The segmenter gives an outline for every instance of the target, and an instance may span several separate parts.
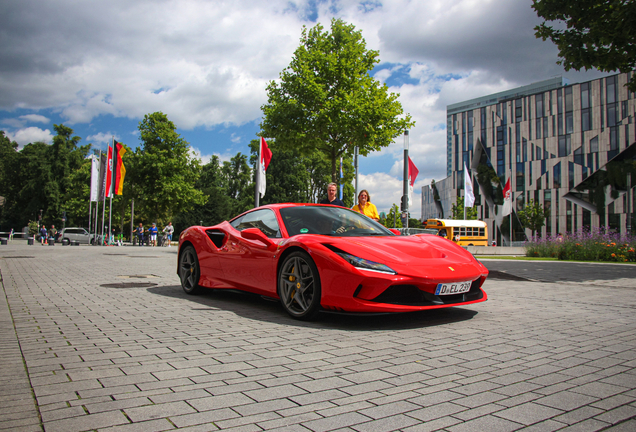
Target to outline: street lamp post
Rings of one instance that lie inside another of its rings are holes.
[[[403,202],[403,209],[404,222],[403,227],[408,229],[408,213],[409,209],[408,196],[409,187],[408,170],[409,166],[408,161],[409,139],[409,131],[405,129],[404,136],[404,163],[403,196],[402,200]]]

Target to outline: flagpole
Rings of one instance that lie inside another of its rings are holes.
[[[102,214],[101,235],[100,246],[103,245],[104,234],[105,212],[105,206],[107,194],[106,187],[107,183],[108,167],[108,148],[106,151],[106,162],[104,175],[103,188],[103,195],[104,193],[103,202]]]
[[[109,220],[109,230],[107,234],[108,236],[108,243],[110,246],[111,242],[112,222],[112,202],[114,185],[115,163],[114,159],[115,149],[114,136],[112,136],[111,164],[111,182],[109,190],[110,199]]]
[[[96,204],[96,212],[95,217],[94,230],[93,245],[95,245],[96,244],[98,225],[99,201],[99,185],[98,183],[98,188]],[[101,150],[100,148],[99,157],[99,163],[98,165],[100,173],[101,171]]]
[[[513,203],[513,197],[512,188],[511,186],[511,190],[510,215],[510,219],[509,221],[510,229],[509,245],[511,248],[512,244],[512,223]],[[510,169],[510,178],[512,178],[512,172]]]
[[[261,154],[261,149],[262,145],[261,141],[261,137],[259,137],[259,140],[257,156],[257,161],[255,167],[255,208],[259,207],[260,189],[260,176]]]
[[[358,183],[359,179],[358,174],[359,174],[358,169],[358,163],[359,151],[358,146],[354,146],[354,157],[355,179],[355,190],[354,201],[354,205],[358,205]]]

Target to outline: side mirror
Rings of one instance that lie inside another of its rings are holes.
[[[241,231],[241,237],[251,240],[259,241],[263,243],[269,247],[275,244],[259,229],[257,228],[249,228]]]
[[[401,232],[398,230],[397,229],[389,228],[390,231],[396,235],[399,236],[401,235]]]

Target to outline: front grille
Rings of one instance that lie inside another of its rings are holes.
[[[399,305],[422,306],[426,306],[461,303],[466,302],[479,300],[483,297],[483,293],[479,288],[479,278],[472,283],[470,290],[466,293],[452,295],[438,296],[421,290],[417,287],[413,285],[392,285],[381,294],[370,301],[374,302]]]

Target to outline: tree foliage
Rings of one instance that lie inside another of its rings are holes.
[[[27,225],[30,220],[37,220],[41,213],[43,222],[48,225],[53,224],[61,225],[62,212],[66,210],[65,205],[65,197],[75,189],[73,178],[81,168],[90,146],[79,146],[80,137],[72,136],[73,130],[63,125],[53,125],[56,134],[51,145],[40,142],[28,144],[18,152],[18,144],[10,142],[1,132],[0,137],[0,194],[5,197],[0,223],[18,229]],[[70,220],[79,221],[83,218],[88,219],[87,213],[82,215],[66,212]]]
[[[451,209],[452,215],[452,219],[459,220],[477,220],[477,207],[472,207],[466,208],[466,216],[464,219],[464,197],[458,195],[456,204],[453,204]]]
[[[355,145],[363,156],[387,146],[399,135],[415,124],[408,114],[402,118],[403,110],[397,94],[389,93],[386,84],[382,85],[368,74],[379,61],[377,51],[368,50],[360,31],[338,19],[332,19],[331,32],[323,31],[323,27],[319,24],[309,30],[303,28],[300,45],[295,52],[290,65],[281,72],[279,82],[273,81],[267,86],[268,101],[262,108],[265,117],[261,125],[264,136],[275,138],[279,146],[294,151],[296,155],[310,155],[317,150],[331,163],[330,171],[332,181],[337,182],[337,164],[342,156],[352,156]]]
[[[536,232],[540,230],[545,224],[546,218],[549,217],[550,213],[549,209],[545,209],[540,203],[531,199],[523,209],[517,212],[517,216],[521,224],[532,231],[532,237],[534,238]]]
[[[636,69],[636,2],[628,0],[534,0],[532,8],[546,21],[535,27],[535,35],[543,40],[550,39],[559,49],[560,63],[568,70],[573,69],[577,70],[594,68],[608,72],[615,71],[628,72]],[[565,22],[566,29],[555,28],[546,22]],[[630,91],[636,91],[636,80],[631,80]]]
[[[201,174],[196,184],[197,189],[201,190],[207,198],[205,203],[196,205],[190,210],[179,212],[175,218],[174,224],[177,233],[191,225],[215,225],[234,216],[231,212],[232,210],[231,199],[227,194],[225,190],[220,160],[217,155],[213,155],[210,161],[202,167]]]
[[[186,211],[194,207],[205,203],[205,198],[203,193],[194,186],[199,177],[201,168],[199,159],[195,158],[188,143],[176,132],[176,127],[162,112],[157,112],[146,115],[139,125],[141,147],[136,150],[134,157],[134,168],[131,172],[130,181],[132,185],[136,211],[139,207],[140,213],[149,218],[148,222],[156,222],[160,225],[167,224],[178,211]]]
[[[401,212],[396,203],[394,203],[384,219],[379,220],[385,227],[390,228],[402,228],[403,226],[401,216]]]

